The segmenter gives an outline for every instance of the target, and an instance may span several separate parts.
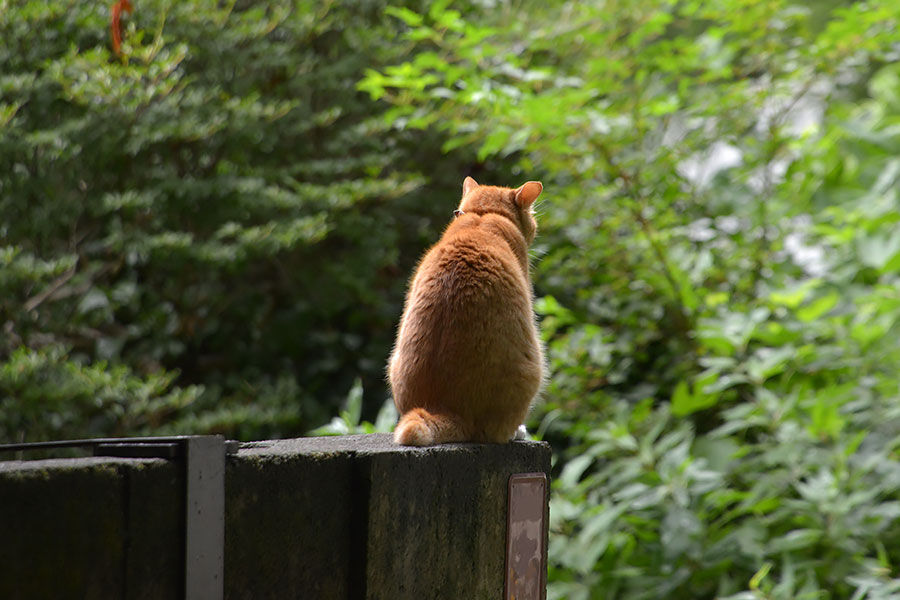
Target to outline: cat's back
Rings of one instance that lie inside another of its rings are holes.
[[[421,262],[413,286],[412,294],[426,296],[446,311],[466,312],[476,308],[484,309],[484,303],[505,300],[507,309],[520,305],[525,310],[525,304],[516,300],[531,298],[527,270],[523,269],[522,261],[513,248],[516,236],[509,226],[494,215],[462,215],[447,230],[441,240],[430,249]],[[523,241],[521,251],[525,251]]]

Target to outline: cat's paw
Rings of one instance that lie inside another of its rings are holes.
[[[526,428],[524,424],[523,424],[518,427],[513,437],[513,440],[525,440],[529,439],[528,433]]]

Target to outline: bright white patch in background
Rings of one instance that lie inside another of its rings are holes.
[[[698,242],[703,242],[708,241],[716,237],[716,231],[711,226],[713,221],[709,218],[702,218],[693,222],[688,225],[686,234],[691,241]]]
[[[799,138],[820,127],[823,119],[827,96],[831,91],[832,83],[825,81],[818,81],[804,91],[798,82],[788,94],[772,90],[772,96],[764,102],[759,114],[755,128],[757,134],[764,137],[776,118],[782,133]],[[744,159],[740,149],[721,140],[712,144],[707,151],[695,154],[678,164],[678,172],[698,188],[705,188],[720,171],[740,165]],[[748,185],[758,193],[781,181],[793,157],[781,157],[760,168],[749,177]],[[674,123],[669,128],[662,143],[675,146],[684,134],[684,124]],[[760,81],[759,86],[769,85]]]
[[[817,277],[825,275],[828,270],[824,247],[807,245],[805,231],[812,223],[812,218],[807,215],[802,215],[791,220],[791,226],[796,229],[787,234],[784,239],[784,251],[794,263],[801,267],[810,276]]]
[[[715,220],[716,228],[728,234],[734,234],[741,229],[741,223],[738,217],[728,215],[730,216],[725,216],[717,217]]]
[[[724,142],[715,142],[707,152],[695,154],[681,162],[678,166],[679,173],[699,188],[706,187],[719,171],[741,165],[742,155],[738,148]]]

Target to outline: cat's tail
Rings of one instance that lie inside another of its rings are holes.
[[[444,443],[465,441],[466,437],[465,433],[454,419],[448,416],[430,413],[422,408],[415,408],[403,414],[394,430],[394,441],[398,444],[410,446],[426,446]]]

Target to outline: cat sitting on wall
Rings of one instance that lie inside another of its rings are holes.
[[[411,280],[394,350],[388,364],[388,377],[396,406],[401,416],[394,435],[396,444],[423,446],[451,442],[506,442],[515,437],[543,381],[543,359],[532,307],[533,294],[529,271],[528,249],[535,237],[537,227],[532,206],[542,191],[542,183],[530,181],[515,189],[480,185],[469,176],[464,180],[462,200],[454,218],[439,241],[423,256]]]

